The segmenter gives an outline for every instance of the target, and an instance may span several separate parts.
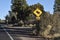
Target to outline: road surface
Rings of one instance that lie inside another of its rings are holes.
[[[3,28],[0,26],[0,40],[11,40]]]
[[[8,27],[10,26],[6,27],[5,25],[1,25],[0,28],[0,40],[48,40],[48,39],[37,36],[33,36],[32,33],[32,29],[30,28],[16,27]]]

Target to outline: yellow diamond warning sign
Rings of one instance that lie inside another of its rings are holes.
[[[34,13],[38,18],[42,13],[42,11],[41,10],[37,8],[34,12]]]

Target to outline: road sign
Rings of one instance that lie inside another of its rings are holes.
[[[36,35],[39,34],[39,30],[41,30],[37,28],[40,28],[39,25],[40,20],[39,22],[40,18],[41,13],[42,15],[42,11],[38,8],[33,12],[34,14],[35,16],[36,14],[36,21],[37,19],[36,26],[36,32],[37,30]]]
[[[42,13],[42,11],[41,10],[37,8],[34,12],[34,13],[38,18]]]
[[[36,20],[40,20],[40,17],[36,17]]]

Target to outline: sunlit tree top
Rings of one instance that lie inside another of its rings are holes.
[[[55,0],[57,4],[60,4],[60,0]]]

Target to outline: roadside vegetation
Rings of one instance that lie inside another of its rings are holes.
[[[60,14],[59,13],[53,13],[52,15],[51,13],[45,11],[43,5],[40,4],[40,3],[34,4],[34,5],[31,5],[30,6],[27,4],[25,0],[20,0],[19,2],[16,3],[16,2],[14,4],[12,3],[12,8],[11,8],[11,11],[9,11],[9,15],[8,15],[5,17],[6,18],[6,22],[8,22],[9,24],[14,24],[17,23],[19,26],[26,26],[26,27],[29,27],[30,24],[30,28],[32,26],[33,27],[33,25],[36,26],[35,22],[36,22],[36,19],[35,19],[36,16],[33,14],[33,11],[37,8],[39,8],[42,11],[42,15],[40,16],[41,18],[39,23],[41,23],[39,24],[40,28],[41,29],[40,32],[44,33],[44,34],[41,34],[41,35],[45,35],[46,36],[47,34],[55,34],[55,33],[60,33]],[[48,29],[49,32],[48,33],[45,33],[45,30]],[[48,25],[50,25],[51,27],[50,29],[48,29],[49,28]],[[23,5],[20,5],[20,4],[23,4]],[[9,20],[7,21],[7,20]],[[38,28],[38,27],[37,27]],[[48,27],[48,28],[47,27]]]

